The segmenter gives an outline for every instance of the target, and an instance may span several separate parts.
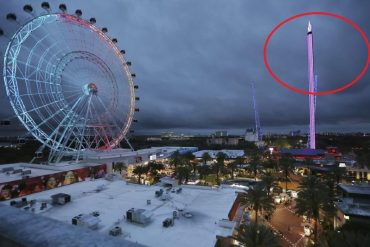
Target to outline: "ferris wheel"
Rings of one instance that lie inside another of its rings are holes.
[[[4,58],[3,77],[8,98],[17,117],[28,131],[33,136],[42,143],[42,148],[49,147],[49,162],[58,162],[65,156],[72,156],[78,161],[85,150],[109,150],[119,146],[122,140],[126,140],[132,149],[126,137],[134,120],[135,102],[140,99],[135,96],[135,91],[138,87],[132,81],[136,74],[131,73],[129,67],[132,63],[125,60],[125,51],[118,48],[117,39],[108,37],[108,28],[97,28],[96,19],[92,18],[88,21],[81,18],[82,10],[76,10],[74,14],[68,14],[66,4],[60,4],[58,12],[52,12],[49,3],[43,2],[41,6],[44,13],[37,15],[31,5],[25,5],[23,10],[32,16],[25,24],[21,25],[10,39],[5,52]],[[9,13],[7,19],[14,22],[18,22],[16,14]],[[0,35],[5,33],[0,29]]]

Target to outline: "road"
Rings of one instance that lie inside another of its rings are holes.
[[[290,247],[294,246],[301,247],[305,246],[304,243],[307,240],[303,236],[303,228],[302,224],[303,222],[303,218],[298,216],[293,213],[295,212],[281,204],[277,206],[277,207],[269,223],[268,224],[276,231],[280,233],[279,237],[282,239],[282,245],[285,247]]]

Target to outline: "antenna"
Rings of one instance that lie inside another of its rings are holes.
[[[262,134],[260,125],[260,121],[257,107],[255,91],[255,88],[253,83],[251,83],[253,98],[253,105],[255,117],[255,128],[257,139],[258,141],[262,141]]]

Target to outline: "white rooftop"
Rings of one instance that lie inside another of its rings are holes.
[[[110,182],[103,179],[92,181],[86,181],[34,194],[27,196],[28,200],[35,199],[50,199],[51,195],[62,192],[72,195],[72,201],[63,206],[53,207],[41,215],[71,224],[72,217],[82,213],[86,214],[99,210],[101,221],[99,231],[105,234],[116,224],[122,228],[124,235],[117,237],[150,246],[173,247],[184,247],[188,246],[207,247],[215,246],[216,235],[231,235],[232,229],[222,227],[219,220],[226,219],[236,197],[235,190],[227,188],[221,189],[212,189],[207,187],[189,186],[183,186],[182,193],[169,193],[171,199],[167,201],[162,201],[155,197],[155,191],[161,187],[127,184],[122,180]],[[123,218],[127,210],[132,208],[139,208],[148,210],[153,213],[152,221],[147,227],[126,222]],[[181,217],[175,220],[174,226],[167,228],[162,227],[163,220],[172,216],[175,209],[181,209],[192,214],[192,218]],[[96,187],[105,185],[106,189],[96,193]],[[151,204],[147,206],[147,200],[151,200]],[[9,200],[1,203],[9,204]]]

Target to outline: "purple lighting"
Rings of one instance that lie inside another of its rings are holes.
[[[314,68],[313,42],[312,27],[310,21],[308,24],[307,36],[308,58],[308,74],[309,88],[309,92],[314,92],[316,91],[315,87]],[[311,94],[309,96],[309,110],[310,114],[309,135],[309,142],[308,144],[310,149],[316,149],[315,134],[315,95]]]

